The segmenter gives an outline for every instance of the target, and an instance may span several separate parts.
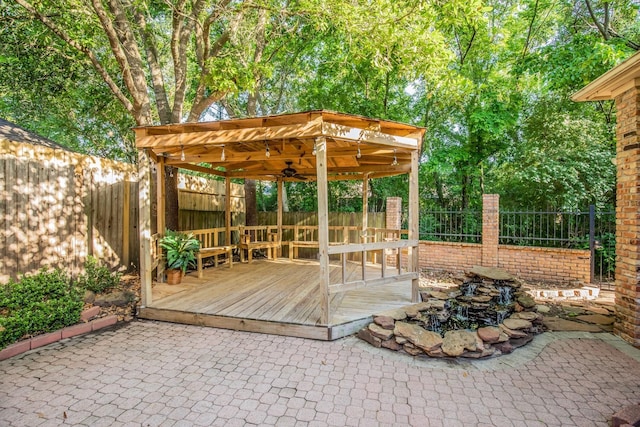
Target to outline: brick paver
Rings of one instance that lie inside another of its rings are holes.
[[[536,337],[533,343],[511,355],[485,361],[420,360],[370,347],[354,338],[325,342],[156,322],[138,321],[118,329],[69,339],[0,362],[0,426],[114,425],[149,426],[211,426],[256,425],[363,426],[386,425],[454,426],[607,426],[612,414],[624,406],[640,402],[640,351],[607,334],[546,334]]]

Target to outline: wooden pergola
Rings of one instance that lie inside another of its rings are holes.
[[[231,221],[229,197],[231,179],[240,178],[273,181],[277,183],[278,201],[277,230],[282,237],[283,199],[283,181],[317,181],[319,273],[321,285],[317,296],[321,311],[321,325],[329,325],[331,317],[329,299],[331,294],[372,285],[382,285],[408,279],[412,284],[412,300],[418,301],[418,160],[425,129],[405,124],[322,110],[282,115],[136,128],[136,145],[139,151],[141,260],[142,307],[153,305],[151,294],[153,259],[152,236],[150,215],[152,198],[157,197],[158,230],[164,230],[164,166],[172,166],[222,177],[226,183],[226,243],[231,242]],[[363,213],[362,230],[366,235],[368,206],[367,199],[369,179],[396,175],[409,174],[409,194],[408,239],[391,241],[369,242],[364,235],[361,242],[342,245],[330,244],[328,216],[328,180],[358,180],[363,182]],[[369,281],[364,278],[355,282],[329,283],[329,255],[371,251],[384,251],[390,249],[408,251],[408,268],[399,274]],[[157,195],[151,195],[151,165],[157,165]]]

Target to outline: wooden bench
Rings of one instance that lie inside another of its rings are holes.
[[[289,259],[292,260],[295,258],[298,258],[298,248],[314,248],[319,249],[319,241],[288,241],[289,249]]]
[[[248,262],[251,263],[253,259],[253,251],[258,250],[267,249],[267,256],[270,260],[275,258],[275,252],[280,246],[280,242],[277,241],[277,233],[269,233],[267,241],[252,241],[251,235],[247,234],[241,236],[241,240],[239,244],[241,262],[245,261],[244,251],[247,250]]]
[[[229,268],[232,268],[233,262],[233,255],[232,251],[236,247],[232,245],[230,246],[221,246],[205,248],[201,248],[196,255],[197,260],[198,279],[203,277],[203,266],[202,259],[210,257],[214,257],[214,266],[218,266],[218,255],[227,255],[228,262],[229,264]]]

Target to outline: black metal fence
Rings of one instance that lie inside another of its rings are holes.
[[[572,248],[577,249],[590,249],[592,254],[591,276],[594,282],[609,282],[614,279],[615,265],[615,211],[596,211],[594,205],[587,211],[563,212],[519,211],[500,211],[500,220],[499,243],[507,245]],[[482,211],[450,211],[440,210],[438,211],[422,211],[420,215],[420,240],[481,243],[482,223]]]
[[[462,242],[469,243],[481,243],[482,221],[482,211],[442,211],[423,211],[420,215],[419,235],[421,240],[438,241]]]
[[[615,269],[615,211],[596,211],[594,206],[590,206],[589,211],[561,212],[519,211],[500,211],[500,231],[499,244],[530,246],[557,247],[591,250],[592,255],[591,276],[593,281],[606,282],[613,280]]]

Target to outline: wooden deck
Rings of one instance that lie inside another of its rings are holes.
[[[223,266],[205,269],[203,278],[199,279],[196,272],[189,273],[180,285],[153,284],[153,304],[140,310],[140,317],[144,318],[240,330],[327,340],[337,339],[352,334],[371,320],[372,315],[411,303],[411,280],[331,295],[331,320],[329,325],[320,325],[319,289],[320,284],[319,265],[318,261],[279,259],[273,260],[257,260],[250,264],[234,264],[233,270]],[[362,264],[349,262],[347,277],[354,280],[360,278]],[[330,270],[332,283],[341,281],[341,266],[332,264]],[[380,266],[367,265],[366,273],[369,278],[380,277]]]

